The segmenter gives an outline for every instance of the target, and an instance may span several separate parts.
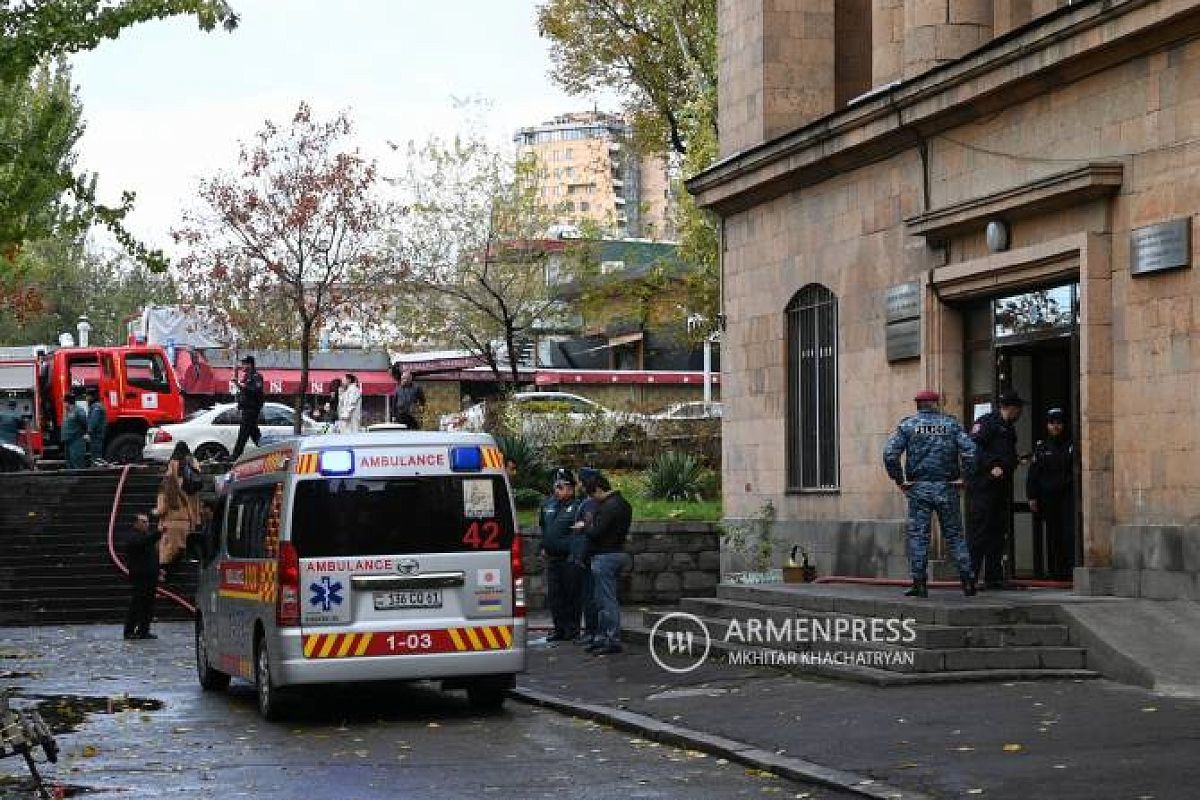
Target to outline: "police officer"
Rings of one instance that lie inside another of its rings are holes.
[[[258,420],[265,402],[265,398],[262,375],[256,370],[255,358],[251,355],[246,355],[240,362],[246,368],[241,380],[235,381],[237,388],[237,405],[241,417],[238,434],[234,449],[230,456],[230,460],[235,461],[241,456],[248,441],[253,441],[256,447],[260,444],[261,436]]]
[[[1022,413],[1024,402],[1017,392],[1003,392],[999,398],[999,410],[984,414],[975,421],[970,434],[978,450],[977,469],[968,482],[968,531],[974,573],[987,589],[1004,589],[1005,579],[1002,558],[1011,517],[1012,479],[1018,464],[1016,422]]]
[[[77,395],[73,393],[65,399],[61,436],[64,452],[66,469],[81,469],[87,467],[87,453],[85,439],[87,428],[87,415],[77,402]]]
[[[547,600],[553,622],[553,631],[547,638],[547,642],[574,641],[579,635],[582,598],[582,563],[572,557],[572,536],[582,508],[582,500],[576,498],[576,486],[574,477],[568,469],[555,470],[552,494],[544,503],[539,516],[546,570]]]
[[[1073,443],[1066,426],[1066,416],[1061,408],[1051,408],[1046,415],[1046,438],[1037,442],[1026,480],[1026,493],[1031,511],[1039,515],[1045,527],[1048,565],[1051,577],[1069,580],[1073,565],[1074,491],[1073,482],[1074,452]]]
[[[98,465],[102,460],[106,435],[107,421],[106,410],[100,399],[99,389],[95,387],[88,387],[87,392],[89,403],[87,414],[87,432],[85,438],[88,448],[88,466]]]
[[[908,503],[907,544],[912,583],[905,596],[927,597],[927,567],[932,513],[936,513],[942,530],[957,565],[964,594],[970,596],[977,592],[968,549],[963,537],[958,489],[962,484],[961,476],[964,470],[969,473],[973,466],[976,448],[958,421],[938,410],[939,393],[927,389],[915,394],[917,413],[902,420],[886,444],[883,457],[888,475],[906,495]]]

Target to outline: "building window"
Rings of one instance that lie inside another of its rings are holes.
[[[812,284],[800,290],[786,307],[787,355],[787,487],[789,491],[836,490],[839,484],[837,408],[837,301],[835,295],[823,286]]]

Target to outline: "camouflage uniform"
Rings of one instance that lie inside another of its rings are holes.
[[[889,439],[884,451],[884,462],[889,477],[899,485],[907,481],[913,485],[906,492],[908,503],[907,543],[910,568],[914,581],[925,582],[932,513],[937,512],[940,525],[962,578],[972,575],[970,554],[964,538],[958,492],[951,482],[959,479],[962,469],[969,474],[973,468],[977,448],[957,420],[950,416],[931,410],[923,410],[903,420]],[[900,462],[904,454],[903,470]]]

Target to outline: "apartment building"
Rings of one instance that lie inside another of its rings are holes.
[[[513,136],[520,157],[536,157],[541,182],[540,193],[546,206],[554,210],[557,224],[577,227],[586,223],[596,224],[602,233],[619,238],[671,239],[674,233],[671,187],[666,160],[661,157],[636,153],[630,146],[631,128],[622,116],[593,111],[561,115],[541,125],[522,128]]]

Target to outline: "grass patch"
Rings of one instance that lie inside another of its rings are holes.
[[[615,489],[619,489],[632,506],[634,522],[645,521],[705,521],[716,522],[722,519],[722,504],[720,499],[693,501],[654,500],[643,497],[641,493],[642,472],[612,472],[607,474]],[[518,521],[523,529],[529,529],[537,525],[538,510],[518,510]]]

